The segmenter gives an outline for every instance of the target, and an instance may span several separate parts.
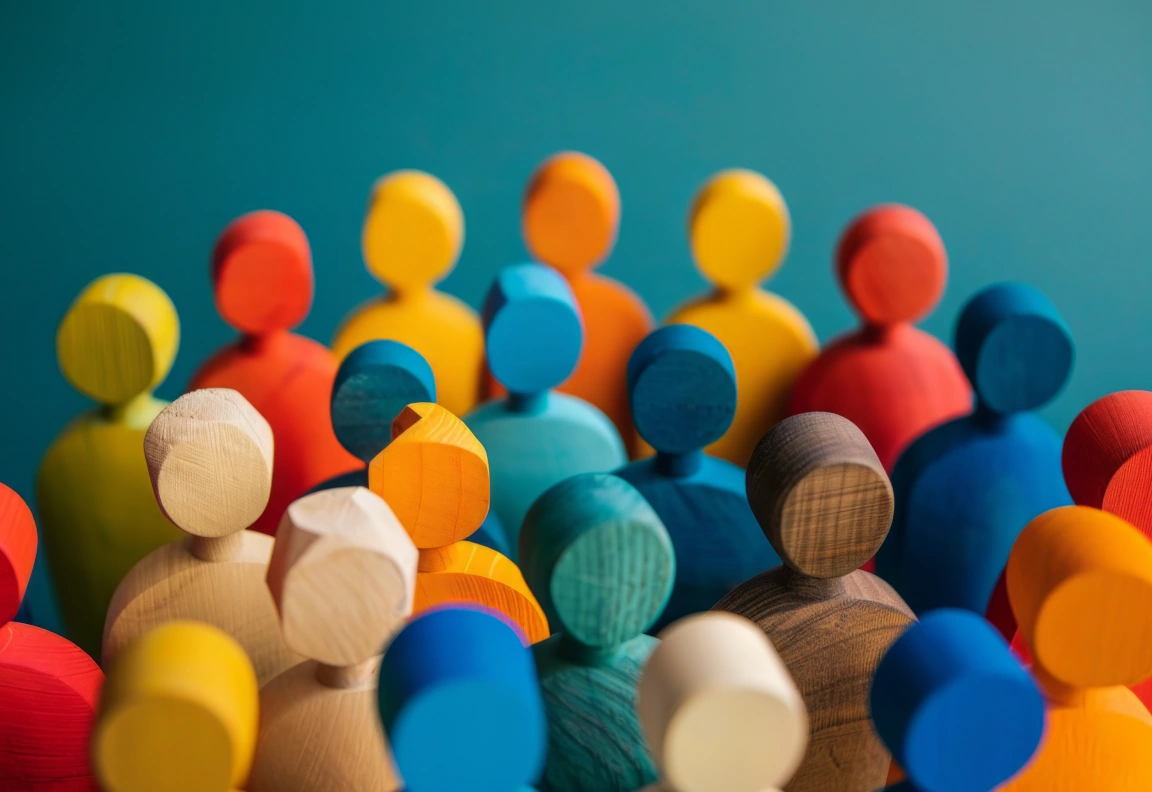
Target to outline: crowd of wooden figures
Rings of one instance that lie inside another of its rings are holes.
[[[1059,393],[1073,368],[1073,341],[1055,306],[1026,284],[995,284],[972,297],[958,316],[952,349],[913,326],[940,300],[947,274],[946,249],[930,220],[906,205],[876,206],[849,224],[834,254],[836,275],[862,326],[820,348],[800,311],[760,286],[786,256],[791,229],[786,203],[770,180],[748,170],[718,173],[696,197],[689,215],[689,246],[713,291],[678,308],[661,327],[626,286],[592,272],[614,245],[620,208],[614,180],[592,157],[564,152],[542,164],[524,194],[522,230],[534,262],[503,267],[477,313],[434,287],[453,268],[463,243],[463,213],[449,188],[428,173],[398,171],[375,184],[363,229],[363,258],[387,291],[351,314],[329,348],[292,332],[312,305],[313,267],[305,231],[283,213],[256,211],[229,224],[210,255],[216,307],[241,337],[200,366],[185,394],[170,404],[152,397],[178,354],[178,314],[162,289],[135,274],[107,274],[82,290],[58,326],[58,362],[67,381],[99,404],[65,427],[42,461],[35,491],[38,520],[14,491],[0,488],[0,789],[126,792],[525,792],[663,792],[1152,790],[1152,544],[1152,392],[1116,392],[1086,407],[1063,439],[1033,413]],[[70,640],[16,620],[40,539]]]

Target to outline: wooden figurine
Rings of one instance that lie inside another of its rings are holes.
[[[488,459],[484,448],[464,423],[441,406],[427,402],[408,405],[393,422],[393,439],[369,465],[369,488],[387,502],[420,552],[413,611],[418,612],[448,602],[469,602],[499,610],[522,629],[528,641],[534,643],[549,636],[548,620],[517,566],[506,557],[488,547],[466,541],[483,523],[490,503]]]
[[[695,326],[673,325],[657,329],[635,349],[627,371],[632,411],[640,436],[657,451],[655,458],[634,462],[615,473],[634,486],[650,503],[669,532],[677,560],[676,580],[670,600],[654,630],[689,614],[707,610],[737,585],[781,561],[765,539],[748,505],[743,470],[728,461],[705,454],[702,449],[723,435],[731,422],[737,406],[737,383],[731,358],[716,338]]]
[[[505,267],[498,275],[487,296],[482,313],[486,333],[488,364],[494,377],[510,392],[506,398],[485,404],[463,419],[487,451],[491,472],[492,507],[505,530],[513,555],[517,552],[521,523],[532,502],[551,485],[580,473],[612,471],[627,461],[622,441],[613,424],[594,406],[576,397],[551,391],[566,379],[578,362],[583,344],[582,321],[568,282],[552,269],[535,263]]]
[[[1028,763],[1042,741],[1045,727],[1045,703],[1036,683],[1012,655],[1002,637],[983,618],[967,610],[944,608],[927,613],[892,645],[877,667],[870,694],[872,719],[882,739],[908,777],[910,789],[988,792],[1015,775]]]
[[[260,695],[261,725],[249,792],[343,792],[353,790],[392,792],[403,787],[392,766],[377,712],[377,670],[382,650],[411,613],[418,552],[387,503],[362,487],[325,490],[304,497],[290,506],[279,529],[267,580],[279,612],[285,640],[292,649],[310,660],[282,673],[263,688]]]
[[[166,622],[179,619],[202,621],[224,630],[240,643],[254,666],[261,685],[304,659],[284,645],[274,605],[263,581],[273,548],[272,537],[245,529],[263,514],[273,479],[273,438],[270,426],[238,392],[225,389],[206,389],[185,394],[167,407],[151,424],[142,444],[157,502],[168,519],[188,536],[152,552],[128,573],[117,589],[108,610],[103,641],[103,662],[110,663],[137,637]]]
[[[779,268],[788,251],[792,226],[786,203],[775,185],[759,173],[736,169],[717,173],[697,194],[690,213],[689,234],[693,256],[702,275],[714,287],[712,292],[675,309],[666,324],[693,324],[713,334],[731,354],[737,378],[738,399],[736,413],[726,433],[705,450],[744,468],[757,441],[786,414],[789,394],[800,372],[815,358],[819,346],[808,320],[789,302],[759,286]]]
[[[270,423],[275,440],[275,462],[272,491],[265,510],[251,529],[274,535],[284,510],[294,500],[330,477],[355,469],[359,462],[336,441],[328,408],[338,364],[328,350],[319,343],[291,332],[307,315],[313,298],[313,275],[310,248],[304,232],[292,218],[274,211],[259,211],[239,217],[223,231],[212,254],[212,272],[217,310],[243,336],[208,360],[194,376],[188,389],[229,388],[238,391]]]
[[[884,581],[857,568],[882,544],[893,518],[893,497],[889,480],[867,439],[851,421],[831,413],[806,413],[780,421],[758,444],[750,461],[746,482],[750,507],[784,564],[750,579],[721,600],[715,607],[753,620],[767,633],[803,695],[811,721],[810,743],[803,763],[786,791],[831,790],[871,792],[884,783],[890,758],[870,724],[867,706],[868,687],[878,662],[896,638],[915,620],[910,609]]]
[[[105,792],[224,792],[243,789],[250,770],[257,733],[258,701],[256,673],[241,647],[230,635],[215,627],[198,621],[178,620],[162,624],[134,640],[112,665],[100,706],[99,718],[91,751]]]
[[[763,792],[776,789],[790,779],[804,757],[809,731],[808,715],[800,694],[772,644],[754,623],[729,613],[715,612],[691,615],[660,632],[660,643],[649,657],[638,687],[639,720],[662,776],[662,783],[649,788],[650,792]]]
[[[399,171],[383,177],[375,184],[364,223],[362,241],[363,257],[369,273],[388,288],[388,293],[359,307],[345,321],[333,340],[333,353],[341,360],[364,342],[382,338],[401,342],[418,351],[433,368],[441,402],[456,415],[462,415],[479,403],[484,355],[484,335],[476,313],[461,301],[434,288],[454,268],[464,241],[464,217],[455,196],[443,182],[431,175],[416,171]]]
[[[89,743],[104,675],[87,653],[62,637],[34,626],[13,621],[25,596],[37,550],[37,530],[31,511],[17,493],[0,483],[0,788],[22,792],[98,792],[90,765]]]
[[[644,665],[658,640],[644,634],[663,610],[675,578],[675,558],[669,536],[653,509],[636,489],[616,475],[579,474],[551,487],[534,503],[525,520],[520,542],[525,576],[557,633],[534,648],[548,722],[548,756],[540,787],[543,792],[632,792],[657,780],[656,772],[644,742],[636,712],[636,688]]]
[[[903,453],[891,477],[897,506],[892,529],[876,557],[876,573],[892,585],[917,614],[940,607],[957,607],[984,614],[1017,535],[1032,518],[1049,509],[1071,503],[1060,468],[1060,436],[1034,412],[1057,395],[1071,373],[1074,345],[1062,319],[1046,297],[1027,285],[1008,283],[985,288],[966,305],[957,323],[955,345],[961,363],[976,392],[977,405],[974,414],[939,426],[914,441]]]
[[[153,283],[135,275],[117,274],[96,279],[78,296],[62,322],[57,335],[57,357],[63,374],[75,388],[102,405],[76,419],[57,437],[42,460],[36,483],[36,499],[46,554],[66,634],[90,655],[98,658],[105,615],[116,586],[133,565],[150,552],[181,535],[161,514],[150,488],[147,467],[141,450],[146,430],[166,404],[151,395],[170,370],[179,344],[179,326],[176,311],[167,295]]]
[[[790,402],[790,414],[818,411],[834,412],[854,422],[868,439],[886,471],[891,471],[903,449],[913,440],[941,423],[967,415],[972,409],[972,390],[955,356],[944,344],[911,324],[930,312],[942,295],[947,275],[947,256],[942,242],[932,223],[916,210],[899,204],[875,207],[854,220],[841,238],[837,251],[837,277],[850,303],[863,320],[863,328],[832,341],[798,378]]]
[[[397,768],[410,790],[426,792],[522,792],[542,771],[546,746],[544,711],[532,657],[511,625],[493,614],[467,606],[447,606],[417,616],[398,633],[385,651],[379,674],[379,714]]]

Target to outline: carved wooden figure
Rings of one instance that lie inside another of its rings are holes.
[[[267,580],[278,609],[285,639],[292,649],[310,660],[284,672],[260,690],[261,726],[248,792],[392,792],[403,787],[392,766],[377,712],[377,671],[381,652],[411,612],[418,554],[402,525],[383,500],[362,487],[325,490],[304,497],[290,506],[279,529]]]
[[[242,216],[230,224],[219,237],[211,260],[216,306],[223,319],[241,333],[241,338],[206,361],[193,377],[188,389],[229,388],[239,392],[270,423],[275,440],[275,470],[267,508],[251,528],[265,534],[274,534],[285,509],[294,500],[330,477],[355,469],[358,461],[337,442],[328,410],[337,364],[325,346],[290,331],[305,319],[313,299],[313,274],[310,248],[304,232],[292,218],[274,211],[259,211]]]
[[[629,363],[628,380],[632,409],[640,436],[657,450],[655,458],[633,462],[615,474],[632,484],[654,508],[670,535],[677,560],[676,582],[668,604],[654,631],[688,614],[708,610],[732,588],[781,561],[765,539],[748,505],[743,470],[725,460],[706,454],[701,450],[723,434],[730,424],[737,405],[736,378],[730,356],[715,337],[692,325],[673,325],[656,330],[637,347]]]
[[[187,534],[186,539],[165,545],[137,563],[120,584],[109,606],[103,641],[103,660],[109,664],[137,637],[166,622],[182,618],[206,622],[224,630],[239,642],[255,667],[260,685],[303,660],[285,645],[264,578],[273,547],[272,537],[244,529],[258,519],[267,503],[273,475],[273,434],[266,421],[238,392],[226,389],[206,389],[185,394],[166,408],[150,425],[143,446],[157,503],[169,520]]]
[[[589,473],[574,476],[550,488],[534,503],[525,520],[520,549],[526,577],[558,634],[534,647],[548,722],[548,756],[540,787],[543,792],[632,792],[656,780],[656,772],[643,739],[636,713],[636,686],[647,658],[659,641],[643,634],[661,613],[675,580],[675,558],[668,534],[654,511],[634,487],[614,475]]]
[[[847,419],[828,413],[806,413],[779,422],[756,447],[747,472],[749,505],[784,565],[756,576],[731,592],[715,606],[753,620],[768,634],[804,697],[811,721],[810,743],[803,763],[786,791],[831,790],[870,792],[884,783],[890,758],[869,722],[867,703],[868,687],[877,664],[892,643],[914,620],[911,610],[884,581],[857,568],[877,550],[889,528],[893,515],[892,489],[883,468],[864,435]]]
[[[98,278],[77,297],[61,324],[56,338],[59,367],[72,386],[102,405],[78,417],[58,435],[41,462],[36,484],[36,499],[46,556],[67,635],[89,654],[98,658],[105,615],[115,588],[135,563],[153,550],[181,535],[161,514],[149,486],[148,472],[141,449],[146,429],[166,404],[151,395],[171,369],[178,348],[179,326],[176,310],[166,294],[155,284],[137,276],[120,274]]]

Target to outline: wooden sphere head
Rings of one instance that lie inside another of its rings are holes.
[[[432,368],[421,354],[405,344],[391,340],[372,340],[354,349],[341,363],[334,382],[331,400],[331,414],[334,431],[344,448],[367,464],[391,441],[393,420],[410,403],[436,401],[436,384]]]
[[[35,560],[38,540],[36,525],[29,507],[17,493],[5,485],[0,483],[0,627],[13,620],[19,610],[31,576]]]
[[[893,489],[879,460],[864,434],[849,420],[831,413],[811,412],[788,417],[771,429],[754,449],[746,474],[746,487],[749,504],[762,529],[783,562],[798,573],[819,578],[839,577],[856,569],[875,554],[886,537],[894,515]]]
[[[485,610],[463,605],[423,612],[405,626],[387,647],[380,667],[378,697],[381,720],[397,768],[410,789],[445,790],[486,789],[515,791],[534,781],[542,769],[547,745],[544,711],[531,652],[508,624]]]
[[[847,298],[866,323],[879,326],[916,321],[929,313],[942,296],[947,278],[947,255],[942,241],[935,227],[923,214],[907,206],[892,204],[872,208],[853,220],[840,239],[836,255],[838,277]]]
[[[154,420],[145,434],[144,451],[156,500],[166,517],[185,532],[202,537],[221,537],[243,530],[254,523],[264,510],[270,496],[273,466],[273,436],[269,424],[242,395],[232,389],[214,388],[193,391],[172,402]]]
[[[958,359],[975,390],[981,405],[996,414],[1010,414],[1037,409],[1050,401],[1063,388],[1072,370],[1074,349],[1071,336],[1062,318],[1048,299],[1033,287],[1017,283],[1002,283],[985,288],[968,302],[961,314],[956,327],[955,344]]]
[[[752,288],[773,274],[783,261],[790,243],[791,221],[787,206],[777,187],[761,174],[749,170],[733,169],[718,173],[707,182],[694,199],[689,218],[689,234],[692,251],[699,270],[705,279],[719,289],[735,291]]]
[[[792,777],[804,756],[810,731],[805,704],[787,669],[761,627],[740,616],[717,611],[688,616],[665,628],[659,635],[661,641],[649,657],[639,683],[637,706],[643,733],[664,778],[676,792],[709,792],[721,787],[732,792],[756,792],[781,786]]]
[[[696,451],[719,439],[731,425],[737,406],[737,383],[732,359],[724,345],[708,332],[692,325],[671,325],[655,330],[636,347],[627,366],[627,379],[631,410],[639,435],[658,451],[673,454]]]
[[[1130,524],[1115,515],[1089,507],[1069,506],[1053,509],[1033,519],[1017,538],[1008,561],[1006,576],[1008,595],[1021,632],[1038,665],[1058,680],[1075,688],[1133,684],[1152,676],[1152,579],[1152,544]]]
[[[227,323],[246,335],[264,335],[296,327],[305,319],[311,307],[314,291],[314,279],[310,246],[304,231],[294,219],[280,212],[261,210],[241,216],[228,225],[220,235],[213,250],[211,267],[217,311]]]
[[[281,521],[267,572],[267,583],[279,613],[285,643],[296,653],[331,666],[346,666],[361,663],[380,653],[384,645],[412,612],[418,552],[387,503],[364,487],[343,487],[309,494],[291,504]]]
[[[527,247],[534,258],[548,264],[569,276],[594,268],[608,256],[615,241],[620,219],[620,199],[616,183],[606,168],[594,158],[578,152],[562,152],[550,157],[532,175],[523,198],[523,234]]]
[[[481,313],[486,337],[488,366],[494,378],[511,393],[534,394],[557,387],[569,377],[579,361],[584,343],[583,321],[572,291],[565,279],[554,270],[539,264],[528,263],[505,267],[497,276],[486,297]]]
[[[242,647],[226,632],[200,621],[171,621],[151,630],[126,647],[111,667],[102,693],[98,720],[93,737],[94,765],[106,792],[224,792],[241,787],[247,779],[256,742],[259,703],[256,673]]]
[[[622,479],[609,474],[578,474],[551,487],[536,500],[525,517],[520,538],[520,560],[526,581],[540,603],[554,631],[563,632],[580,645],[596,649],[611,649],[643,633],[662,614],[675,578],[675,559],[668,533],[654,510],[637,490]]]
[[[179,344],[179,322],[175,308],[166,293],[153,283],[136,275],[112,273],[93,281],[74,301],[59,327],[56,340],[58,361],[61,371],[72,386],[94,400],[111,405],[121,404],[152,390],[164,380],[173,364]]]
[[[399,293],[430,288],[449,274],[456,264],[464,241],[464,215],[455,195],[443,182],[427,173],[407,169],[389,174],[376,181],[369,202],[362,232],[362,250],[367,269],[379,281]]]
[[[466,425],[448,410],[436,404],[426,402],[407,405],[393,421],[393,440],[369,463],[369,488],[386,501],[417,547],[423,549],[445,547],[469,537],[480,527],[489,511],[491,496],[488,460],[485,449]]]

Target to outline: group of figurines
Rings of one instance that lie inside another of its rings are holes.
[[[1073,368],[1073,341],[1055,306],[1028,285],[998,284],[977,293],[960,312],[952,349],[913,326],[939,301],[947,276],[946,249],[930,220],[908,206],[880,205],[851,222],[834,253],[837,277],[862,326],[822,348],[799,310],[759,286],[785,258],[792,228],[785,202],[771,181],[752,171],[723,171],[703,186],[689,212],[690,249],[713,291],[677,309],[659,329],[636,294],[593,271],[611,252],[621,206],[611,175],[588,155],[562,153],[544,162],[525,191],[522,232],[535,262],[500,269],[478,313],[433,287],[453,267],[463,245],[463,213],[449,188],[425,172],[395,172],[375,185],[363,229],[364,261],[388,292],[354,311],[328,347],[293,333],[312,305],[313,275],[308,239],[291,217],[265,210],[240,217],[223,231],[210,258],[217,309],[241,337],[205,362],[175,402],[152,397],[178,353],[178,314],[162,289],[137,275],[105,275],[82,291],[60,324],[56,350],[65,379],[100,404],[62,431],[42,462],[35,491],[40,534],[68,639],[16,620],[37,552],[37,522],[17,493],[0,486],[0,790],[128,792],[771,792],[1152,790],[1152,545],[1152,392],[1116,392],[1086,407],[1062,440],[1035,412],[1059,393]]]

